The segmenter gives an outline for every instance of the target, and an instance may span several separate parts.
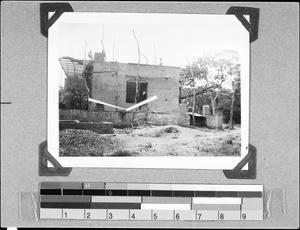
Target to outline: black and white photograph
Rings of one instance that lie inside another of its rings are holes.
[[[152,157],[168,164],[170,158],[178,165],[182,163],[184,167],[190,167],[183,160],[194,161],[200,159],[207,159],[211,162],[223,160],[228,161],[245,156],[248,144],[249,78],[249,33],[233,15],[136,14],[92,13],[71,14],[65,13],[49,31],[48,80],[48,133],[53,141],[52,146],[59,158],[76,159],[80,158],[81,162],[94,162],[101,158],[108,158],[113,161],[118,158],[127,161],[135,158],[134,163],[141,157]]]

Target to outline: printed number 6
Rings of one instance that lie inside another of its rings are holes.
[[[180,219],[180,214],[178,213],[176,213],[175,217],[177,220]]]

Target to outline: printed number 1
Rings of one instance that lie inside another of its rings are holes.
[[[65,217],[66,219],[67,217],[67,212],[64,213]]]

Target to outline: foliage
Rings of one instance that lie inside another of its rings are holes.
[[[240,65],[237,52],[229,50],[225,50],[212,56],[213,55],[205,55],[196,59],[191,65],[184,68],[181,73],[181,98],[189,96],[187,100],[190,106],[192,103],[193,87],[195,87],[196,98],[195,99],[195,113],[203,113],[202,109],[203,105],[211,105],[211,114],[213,114],[216,106],[224,108],[224,119],[227,123],[230,119],[230,112],[232,109],[233,117],[233,121],[236,123],[240,123],[240,115],[241,111],[240,106]]]
[[[91,63],[87,63],[85,66],[83,73],[81,76],[75,76],[66,78],[68,79],[68,80],[65,88],[60,90],[59,93],[59,108],[61,109],[65,109],[66,107],[70,109],[79,109],[88,110],[88,97],[91,97],[92,82],[93,74],[93,66]],[[69,96],[69,99],[65,98]]]

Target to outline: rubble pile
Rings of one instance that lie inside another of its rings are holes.
[[[59,143],[59,156],[103,156],[107,154],[105,153],[110,153],[119,148],[119,143],[117,139],[112,135],[107,134],[107,135],[100,134],[87,130],[83,130],[68,129],[60,131],[59,138],[60,142]]]

